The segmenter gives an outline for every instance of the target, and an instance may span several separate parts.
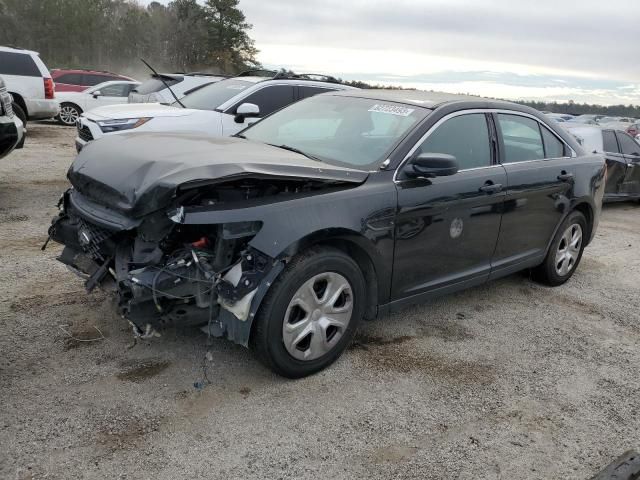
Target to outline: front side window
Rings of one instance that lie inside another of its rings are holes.
[[[293,104],[244,130],[241,135],[248,139],[278,146],[285,145],[299,150],[326,163],[341,166],[353,167],[368,171],[378,168],[401,139],[430,111],[423,108],[390,102],[352,97],[329,95],[311,97]]]
[[[447,120],[428,136],[415,152],[414,156],[423,153],[438,153],[452,155],[457,159],[460,170],[482,167],[491,166],[491,152],[488,126],[485,114],[468,114],[457,116]]]
[[[235,106],[230,109],[231,113],[235,113],[235,109],[240,105],[244,103],[251,103],[257,105],[260,110],[260,116],[264,117],[294,102],[294,87],[291,85],[272,85],[260,89],[250,94],[245,98],[238,102]]]
[[[95,91],[100,91],[103,96],[116,97],[124,97],[128,96],[129,92],[129,84],[114,84],[106,86],[100,87]]]
[[[615,153],[620,153],[620,151],[614,132],[610,130],[606,130],[602,132],[603,138],[603,148],[604,152]]]
[[[64,74],[56,78],[54,82],[59,83],[73,85],[84,85],[82,82],[82,74],[67,73],[69,74]]]
[[[640,156],[640,145],[632,137],[625,133],[617,132],[618,140],[623,154],[627,155]]]
[[[181,99],[181,103],[187,108],[203,110],[214,110],[224,103],[230,100],[254,84],[251,82],[233,79],[227,79],[216,83],[210,84],[187,95]],[[178,102],[174,102],[172,105],[178,107]],[[137,88],[138,92],[140,92],[140,88]]]
[[[520,162],[545,158],[544,148],[539,125],[537,121],[530,118],[517,115],[505,114],[498,114],[498,121],[502,134],[502,138],[504,146],[505,163]]]

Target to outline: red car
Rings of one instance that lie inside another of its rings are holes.
[[[105,71],[81,70],[75,70],[53,69],[50,72],[55,84],[56,92],[80,92],[90,87],[108,81],[121,80],[131,81],[135,79]]]

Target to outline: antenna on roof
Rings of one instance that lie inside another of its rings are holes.
[[[170,92],[175,99],[178,104],[183,108],[186,108],[184,104],[180,101],[174,92],[168,84],[156,70],[148,63],[143,59],[142,58],[140,59],[154,74],[164,85]]]

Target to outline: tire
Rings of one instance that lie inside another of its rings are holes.
[[[288,378],[301,378],[322,370],[336,360],[349,344],[365,311],[366,293],[364,276],[354,260],[338,249],[327,247],[314,247],[292,259],[269,290],[257,314],[251,338],[251,346],[262,363],[276,373]]]
[[[56,119],[60,124],[67,126],[75,126],[78,118],[82,112],[82,109],[76,105],[72,103],[65,103],[60,104],[60,112]]]
[[[27,122],[27,116],[25,112],[16,102],[12,103],[12,108],[16,116],[21,120],[24,125],[25,129],[26,128]]]
[[[588,232],[585,216],[579,211],[573,211],[567,217],[560,226],[552,242],[544,262],[533,271],[534,277],[537,281],[552,286],[558,286],[563,284],[571,278],[579,264],[584,250],[587,239],[586,235]],[[579,243],[577,240],[579,235]]]

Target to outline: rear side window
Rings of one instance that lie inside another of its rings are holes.
[[[42,76],[37,66],[29,54],[10,52],[0,52],[0,74],[24,76],[40,77]]]
[[[418,148],[414,154],[418,155],[424,153],[441,153],[455,156],[461,170],[487,166],[491,165],[491,153],[488,128],[485,114],[468,114],[454,117],[446,121],[435,130]]]
[[[502,137],[504,145],[505,163],[517,162],[541,159],[545,158],[542,138],[538,122],[532,119],[523,116],[504,114],[498,114],[498,120],[502,133]]]
[[[163,82],[157,78],[152,78],[139,85],[135,90],[136,92],[144,95],[160,91],[166,88]],[[168,77],[163,77],[163,79],[167,85],[171,86],[175,85],[181,81]]]
[[[624,133],[618,132],[617,133],[618,140],[623,154],[628,155],[640,156],[640,145],[630,136]]]
[[[319,87],[311,86],[298,86],[298,93],[299,99],[303,99],[319,94],[328,92],[335,91],[334,89],[323,88]]]
[[[265,87],[251,94],[237,104],[234,108],[244,103],[252,103],[258,105],[260,112],[260,116],[263,117],[272,113],[277,110],[294,102],[294,90],[293,86],[287,85],[276,85]]]
[[[541,126],[542,135],[544,144],[545,154],[545,158],[560,158],[566,156],[565,147],[564,143],[559,140],[554,134],[545,127]]]
[[[614,132],[606,129],[603,133],[603,148],[604,152],[617,153],[621,153],[617,143]]]

